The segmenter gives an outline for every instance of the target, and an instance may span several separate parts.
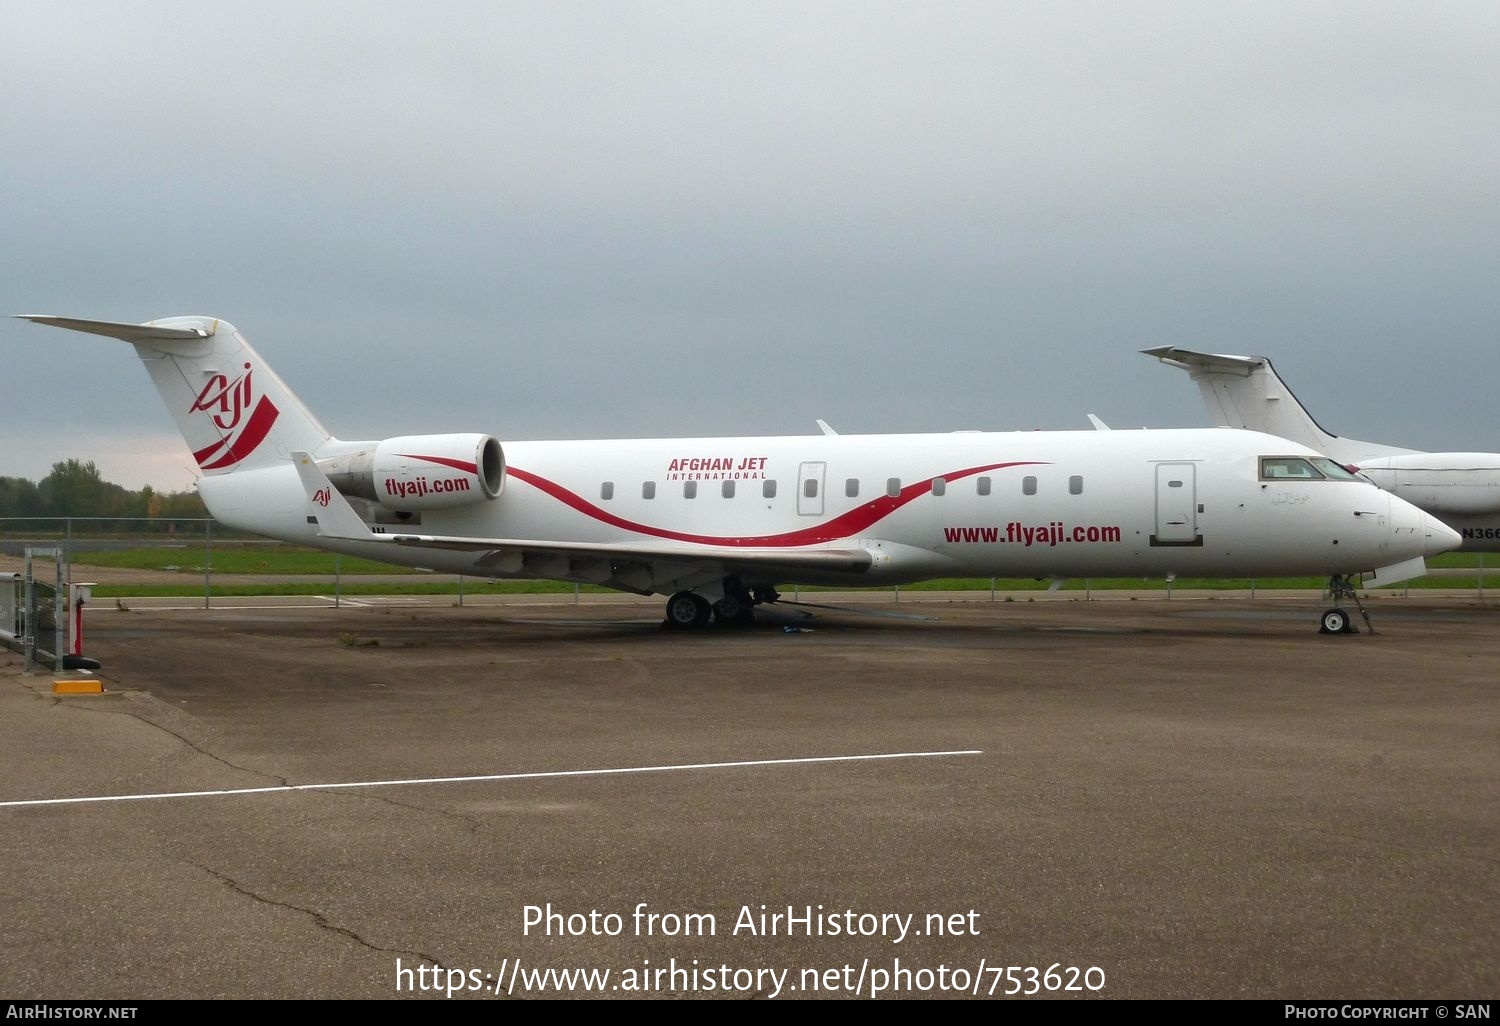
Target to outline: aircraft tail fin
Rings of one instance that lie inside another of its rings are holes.
[[[37,323],[120,339],[133,345],[203,473],[213,475],[283,463],[296,451],[316,452],[331,438],[328,432],[231,324],[220,319],[196,316],[175,317],[138,324],[98,321],[48,315],[17,315]]]
[[[1141,350],[1168,365],[1183,369],[1198,386],[1209,415],[1217,425],[1253,430],[1289,439],[1324,453],[1342,463],[1353,463],[1376,452],[1395,453],[1410,451],[1340,437],[1324,429],[1293,394],[1266,357],[1200,353],[1168,346]]]

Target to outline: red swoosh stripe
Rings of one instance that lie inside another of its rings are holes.
[[[746,547],[783,546],[804,546],[843,539],[857,535],[918,497],[930,492],[934,478],[908,485],[896,496],[881,496],[826,522],[800,530],[776,535],[729,537],[689,534],[629,521],[604,510],[554,482],[511,466],[507,472],[589,517],[614,527],[654,537],[700,544]],[[950,482],[988,471],[1018,466],[1044,465],[1043,461],[1013,461],[970,468],[939,476]]]
[[[240,434],[232,439],[224,439],[194,454],[203,470],[218,469],[235,464],[247,457],[264,441],[280,412],[267,396],[262,396]],[[227,444],[227,451],[212,462],[203,462]]]
[[[202,467],[204,462],[220,449],[226,445],[228,440],[224,438],[220,438],[219,440],[208,446],[193,453],[196,462]]]

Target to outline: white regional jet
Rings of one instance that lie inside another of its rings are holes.
[[[1185,370],[1198,385],[1209,414],[1216,424],[1265,432],[1304,444],[1334,459],[1383,488],[1434,515],[1459,532],[1464,551],[1500,551],[1500,452],[1425,452],[1340,437],[1326,432],[1299,402],[1266,357],[1205,354],[1166,346],[1141,351],[1168,365]]]
[[[1410,504],[1354,477],[1309,448],[1258,433],[1226,429],[925,434],[710,438],[508,442],[483,433],[445,433],[349,442],[333,438],[230,323],[207,317],[177,317],[136,324],[20,314],[35,322],[122,339],[135,347],[203,472],[198,489],[211,514],[228,526],[295,543],[392,563],[489,578],[541,578],[592,583],[635,593],[666,595],[666,624],[680,629],[750,621],[754,604],[776,601],[784,585],[886,586],[938,577],[1233,576],[1329,575],[1338,597],[1353,595],[1351,576],[1374,570],[1393,580],[1425,571],[1424,557],[1457,546],[1456,534]],[[1339,605],[1323,614],[1322,631],[1346,630],[1350,620]]]

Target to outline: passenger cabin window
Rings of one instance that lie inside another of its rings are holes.
[[[726,480],[722,482],[721,493],[724,498],[732,498],[735,494],[735,480]]]
[[[1022,482],[1022,490],[1024,495],[1035,495],[1037,492],[1037,478],[1034,476],[1025,476]]]
[[[1308,459],[1301,457],[1262,457],[1260,463],[1260,475],[1263,480],[1309,480],[1320,479],[1324,476]]]
[[[846,480],[846,496],[853,498],[858,496],[859,492],[859,482],[857,478],[850,478]]]
[[[977,479],[976,486],[977,495],[986,496],[991,494],[991,479],[985,475]]]
[[[600,494],[602,499],[606,501],[613,499],[614,489],[614,483],[610,481],[606,481],[601,484]]]
[[[692,499],[696,497],[697,491],[697,481],[685,481],[683,487],[683,495],[685,499]]]
[[[656,483],[652,481],[643,482],[642,489],[642,495],[643,499],[654,499],[656,491]]]
[[[762,493],[764,498],[775,498],[777,489],[775,480],[767,480],[763,482]]]
[[[886,495],[893,497],[898,497],[901,492],[901,484],[899,478],[892,477],[888,479],[886,487]]]
[[[1069,490],[1070,494],[1077,495],[1082,493],[1083,487],[1083,480],[1081,476],[1075,475],[1069,477]]]
[[[943,496],[946,491],[946,479],[942,477],[933,478],[932,485],[932,494],[936,496]]]
[[[803,496],[810,498],[815,498],[818,494],[818,480],[815,478],[807,478],[803,483]]]

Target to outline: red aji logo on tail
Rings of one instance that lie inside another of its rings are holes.
[[[231,434],[240,424],[254,397],[252,364],[246,362],[244,374],[232,381],[223,374],[214,374],[200,392],[188,412],[207,412],[215,429],[225,433],[218,441],[192,454],[203,470],[221,469],[232,466],[249,456],[265,439],[280,413],[268,397],[262,395],[237,435]]]

